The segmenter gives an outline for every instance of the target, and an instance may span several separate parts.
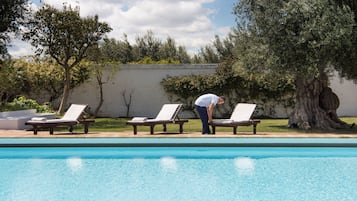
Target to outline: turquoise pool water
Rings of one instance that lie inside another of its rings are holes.
[[[19,147],[1,147],[0,152],[0,201],[7,201],[161,201],[312,201],[357,201],[357,149],[353,147],[348,148],[338,147],[242,147]]]

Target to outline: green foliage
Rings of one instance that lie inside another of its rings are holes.
[[[253,63],[253,66],[263,66],[267,69],[294,75],[302,75],[307,78],[313,78],[317,76],[332,64],[338,65],[340,57],[351,49],[353,34],[352,28],[354,24],[353,18],[353,14],[348,7],[337,7],[332,1],[326,0],[320,0],[314,1],[310,0],[292,1],[288,1],[242,0],[236,5],[235,12],[238,18],[237,35],[244,38],[241,44],[240,53],[244,55],[245,50],[252,54],[251,58],[248,63]],[[266,63],[263,59],[256,60],[262,56],[266,56]]]
[[[91,46],[96,45],[98,41],[102,39],[103,35],[112,29],[105,23],[99,22],[97,16],[92,17],[82,18],[79,15],[79,11],[77,8],[73,9],[70,7],[64,7],[62,11],[48,5],[45,5],[38,10],[30,21],[28,25],[29,30],[25,33],[24,38],[30,41],[32,45],[36,47],[36,52],[40,54],[44,53],[53,57],[62,67],[74,67],[84,57],[87,50]]]
[[[159,51],[160,49],[161,43],[160,39],[155,37],[152,31],[148,31],[144,36],[136,38],[136,47],[134,47],[134,50],[137,57],[140,60],[144,59],[145,57],[149,57],[156,61],[157,61],[160,59],[160,55]]]
[[[124,39],[122,40],[111,39],[105,38],[103,43],[101,43],[99,47],[102,54],[106,61],[117,62],[123,63],[125,64],[135,60],[134,57],[133,47],[129,42],[127,38],[127,35],[124,35]]]
[[[205,75],[189,75],[170,77],[163,79],[161,83],[165,91],[169,96],[170,98],[180,102],[185,103],[186,109],[193,111],[193,101],[200,95],[206,93],[214,93],[219,95],[223,95],[227,97],[227,102],[230,108],[230,110],[223,112],[228,114],[237,102],[249,102],[264,103],[271,101],[276,101],[289,107],[293,102],[294,83],[292,78],[287,76],[278,76],[255,74],[250,74],[242,69],[239,71],[233,71],[231,62],[225,62],[219,65],[215,74]]]
[[[12,111],[21,110],[32,109],[36,109],[37,112],[42,113],[48,112],[52,112],[52,111],[49,104],[45,104],[41,105],[34,100],[32,99],[27,99],[27,98],[23,96],[18,96],[20,97],[14,98],[12,102],[7,103],[3,109],[3,111]]]
[[[152,31],[148,31],[144,36],[138,36],[136,39],[136,43],[132,45],[129,42],[125,34],[123,40],[108,39],[109,38],[104,39],[104,43],[101,43],[99,47],[103,55],[106,60],[114,62],[118,62],[126,64],[128,63],[143,64],[166,64],[191,63],[191,59],[186,50],[183,46],[177,46],[174,40],[170,36],[163,43],[158,37],[157,39]]]
[[[9,33],[14,31],[16,34],[19,30],[20,24],[21,26],[24,22],[25,17],[29,10],[28,9],[27,4],[28,0],[1,0],[0,11],[0,58],[4,58],[4,57],[7,53],[7,44],[10,40]]]
[[[333,65],[335,65],[335,69],[339,72],[341,76],[346,78],[356,80],[357,76],[357,67],[356,69],[357,63],[357,5],[356,1],[352,0],[335,0],[338,6],[339,5],[342,9],[346,9],[346,6],[350,8],[354,15],[354,24],[352,25],[353,37],[352,42],[352,46],[339,54],[338,61]]]
[[[164,60],[155,61],[150,57],[144,57],[143,59],[136,62],[130,62],[130,64],[180,64],[180,61],[176,60],[171,59],[173,58],[162,59]]]
[[[14,68],[19,75],[20,73],[25,89],[20,92],[22,94],[26,94],[29,96],[35,95],[37,97],[41,99],[47,99],[48,102],[51,102],[58,98],[63,91],[63,85],[64,69],[56,63],[53,59],[49,58],[28,57],[24,57],[19,59],[14,60]],[[71,76],[71,84],[70,88],[73,88],[79,85],[89,78],[90,72],[88,67],[81,63],[73,68]]]
[[[193,63],[220,63],[227,59],[227,58],[231,58],[230,59],[234,57],[234,53],[235,41],[234,35],[230,34],[223,40],[221,40],[216,34],[215,39],[211,45],[206,45],[205,47],[201,48],[198,54],[194,55],[193,59]]]
[[[0,93],[1,103],[3,104],[7,102],[9,100],[13,98],[17,95],[22,93],[22,92],[27,89],[25,87],[24,76],[21,71],[18,71],[18,70],[14,64],[14,62],[9,60],[4,60],[0,65]]]

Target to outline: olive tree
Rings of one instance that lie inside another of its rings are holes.
[[[289,119],[289,125],[307,129],[313,128],[326,129],[347,128],[347,124],[339,120],[335,112],[339,102],[337,97],[329,87],[329,77],[334,70],[342,72],[346,69],[353,69],[356,73],[356,68],[345,62],[346,58],[356,61],[354,46],[355,37],[356,33],[353,28],[355,24],[353,13],[350,8],[344,4],[338,5],[329,0],[278,0],[274,1],[256,0],[242,0],[236,4],[234,12],[237,17],[236,35],[239,43],[236,53],[241,56],[239,61],[244,67],[249,68],[257,73],[273,73],[277,76],[287,74],[293,76],[295,81],[295,108]]]
[[[44,5],[35,13],[33,17],[27,25],[28,29],[24,36],[25,39],[31,41],[31,43],[36,49],[37,54],[43,54],[51,56],[60,66],[64,68],[64,86],[63,93],[59,109],[62,114],[66,106],[71,83],[71,72],[74,67],[79,64],[82,59],[86,57],[86,53],[89,47],[96,45],[106,33],[111,31],[111,29],[107,23],[99,22],[98,16],[88,17],[84,18],[80,17],[78,8],[65,7],[61,10],[48,5]]]

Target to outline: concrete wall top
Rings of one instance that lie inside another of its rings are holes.
[[[208,70],[213,70],[213,71],[217,68],[217,64],[120,64],[118,69],[125,70],[171,70],[176,70],[180,69],[180,71],[183,70],[196,70],[201,69]]]

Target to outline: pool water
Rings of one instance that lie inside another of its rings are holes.
[[[356,148],[241,148],[196,147],[114,148],[90,148],[0,148],[0,201],[7,201],[161,201],[311,201],[318,200],[329,201],[357,201],[357,155]]]

